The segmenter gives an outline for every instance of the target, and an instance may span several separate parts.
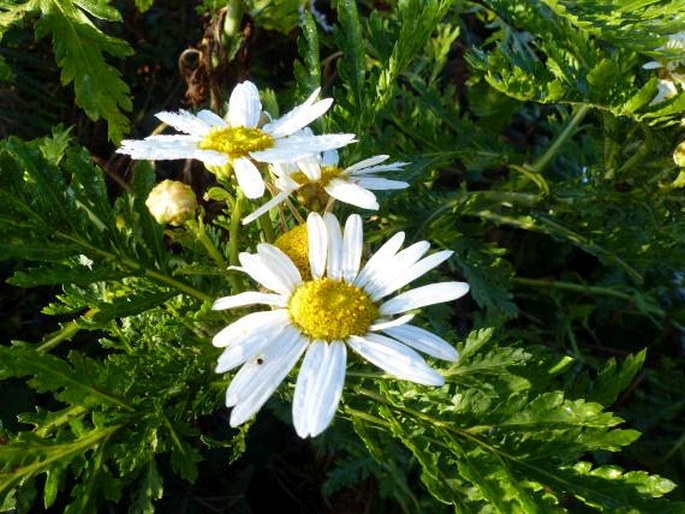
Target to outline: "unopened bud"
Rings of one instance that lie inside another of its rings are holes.
[[[145,203],[148,209],[157,222],[161,224],[169,224],[175,226],[179,226],[189,219],[193,217],[197,208],[197,199],[191,187],[181,182],[167,179],[156,185],[151,191]]]
[[[675,163],[678,167],[685,168],[685,141],[678,144],[673,153],[673,159]]]

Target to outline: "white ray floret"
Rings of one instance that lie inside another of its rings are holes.
[[[408,182],[377,177],[377,173],[400,170],[409,163],[397,162],[379,165],[388,159],[389,155],[379,155],[366,159],[344,169],[339,167],[339,156],[337,150],[329,150],[315,157],[311,156],[296,161],[276,163],[271,166],[278,192],[274,197],[242,220],[244,225],[256,219],[284,201],[290,195],[307,186],[317,187],[336,200],[369,210],[377,210],[379,206],[377,199],[372,190],[395,190],[409,187]]]
[[[650,103],[650,105],[655,105],[675,96],[685,87],[685,32],[679,32],[669,36],[666,44],[658,48],[659,51],[667,51],[676,55],[666,60],[646,62],[642,67],[651,70],[659,70],[660,77],[657,86],[657,93]]]
[[[307,221],[307,253],[311,271],[304,277],[288,255],[275,246],[259,243],[256,254],[240,253],[240,269],[268,291],[248,291],[216,300],[213,309],[230,309],[263,304],[269,309],[247,314],[214,335],[213,344],[224,349],[215,370],[220,374],[241,366],[226,391],[226,405],[233,408],[230,419],[231,426],[237,426],[255,415],[304,354],[295,386],[292,408],[294,429],[303,438],[317,436],[331,423],[341,398],[345,377],[348,348],[394,377],[430,386],[444,385],[444,377],[428,364],[418,352],[451,362],[458,360],[458,354],[452,345],[439,336],[412,324],[415,309],[456,299],[468,293],[469,285],[463,282],[440,282],[408,290],[385,301],[381,300],[442,263],[453,254],[449,250],[426,255],[429,244],[423,240],[401,250],[404,233],[395,234],[362,266],[363,231],[361,218],[357,215],[350,216],[342,229],[335,215],[311,213]],[[373,164],[385,160],[377,157],[368,161]]]
[[[355,139],[353,134],[314,135],[309,131],[304,131],[307,125],[325,113],[331,107],[332,99],[317,100],[320,89],[315,90],[307,100],[283,116],[260,127],[262,105],[257,88],[252,82],[246,81],[237,85],[231,94],[225,119],[208,110],[203,110],[195,114],[182,110],[175,112],[162,111],[155,116],[184,135],[153,135],[141,140],[124,140],[117,152],[128,155],[135,159],[160,160],[183,159],[197,159],[210,166],[230,165],[233,169],[238,183],[248,198],[260,198],[265,190],[264,180],[255,162],[271,163],[288,162],[347,145]]]

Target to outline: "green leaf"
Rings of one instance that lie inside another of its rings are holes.
[[[154,0],[135,0],[135,4],[139,11],[142,13],[146,12],[154,3]]]
[[[0,346],[0,379],[5,379],[11,377],[30,377],[29,384],[38,392],[53,392],[57,398],[67,403],[83,405],[96,405],[101,402],[122,408],[128,412],[134,409],[116,395],[102,390],[100,385],[106,377],[102,376],[102,367],[92,360],[86,358],[74,350],[69,356],[73,366],[62,359],[51,355],[38,352],[35,347],[22,343],[16,342],[11,346]]]
[[[302,37],[298,39],[298,46],[299,52],[302,62],[295,61],[293,65],[295,75],[301,95],[305,97],[321,85],[321,77],[318,34],[316,24],[308,11],[304,11],[302,21]]]
[[[151,458],[148,462],[147,468],[144,473],[143,477],[141,478],[139,487],[133,498],[133,503],[130,508],[129,512],[137,514],[154,514],[155,510],[154,506],[154,502],[162,498],[163,492],[163,481],[158,471],[155,459]]]
[[[360,110],[364,107],[365,75],[365,53],[363,45],[362,29],[357,8],[357,2],[353,0],[343,0],[338,3],[338,17],[341,29],[335,31],[335,36],[339,47],[344,54],[338,65],[338,71],[350,93],[351,108]]]
[[[108,122],[108,134],[111,141],[118,142],[128,130],[128,118],[121,112],[130,110],[132,106],[129,96],[129,88],[121,78],[118,70],[105,62],[103,54],[108,53],[115,57],[123,57],[131,54],[132,50],[125,41],[107,35],[100,31],[77,6],[86,6],[107,19],[115,19],[112,8],[101,2],[81,2],[77,4],[70,1],[40,0],[42,15],[35,27],[37,38],[52,34],[54,52],[58,65],[62,68],[61,81],[65,86],[73,82],[77,103],[92,120],[103,118]]]

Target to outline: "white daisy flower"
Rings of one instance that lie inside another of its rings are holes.
[[[276,178],[274,182],[279,191],[275,196],[244,219],[243,224],[251,222],[282,202],[292,193],[299,191],[306,200],[323,208],[329,196],[342,202],[366,209],[377,210],[379,206],[376,197],[370,190],[395,190],[410,187],[407,182],[382,178],[376,175],[382,172],[400,170],[409,163],[399,162],[380,164],[388,159],[389,155],[377,155],[359,162],[344,169],[339,167],[339,153],[335,150],[330,150],[319,155],[301,159],[294,163],[275,163],[270,167]]]
[[[134,159],[164,160],[177,159],[197,159],[210,166],[232,165],[239,185],[249,199],[263,196],[265,186],[262,176],[254,161],[272,163],[291,161],[324,151],[344,146],[355,140],[353,134],[333,134],[316,136],[301,130],[324,113],[331,107],[332,98],[315,101],[321,89],[316,89],[307,100],[283,116],[260,127],[259,123],[262,113],[262,106],[258,90],[253,83],[246,81],[237,85],[231,93],[226,120],[208,110],[202,110],[195,115],[185,110],[157,113],[157,118],[184,134],[178,135],[154,135],[141,140],[124,140],[117,152],[129,155]]]
[[[662,62],[658,61],[650,61],[643,65],[643,69],[656,69],[660,70],[660,79],[657,85],[658,90],[656,95],[652,100],[649,105],[655,105],[664,101],[678,94],[678,86],[685,87],[685,32],[680,32],[669,36],[667,43],[656,50],[665,51],[680,51],[680,57],[672,60]]]
[[[267,305],[270,309],[248,314],[219,331],[212,340],[214,346],[226,348],[220,357],[215,372],[222,373],[242,365],[226,391],[226,405],[233,408],[229,422],[234,427],[254,416],[305,353],[296,382],[292,407],[293,421],[297,434],[303,438],[320,434],[332,421],[342,393],[348,348],[395,377],[426,385],[439,386],[444,384],[444,378],[427,364],[417,350],[439,359],[456,362],[459,354],[447,341],[428,331],[410,324],[415,309],[460,298],[468,292],[470,286],[463,282],[440,282],[411,289],[388,299],[390,295],[448,259],[453,251],[440,251],[424,257],[429,248],[429,242],[420,241],[400,251],[405,236],[403,232],[396,233],[361,267],[363,238],[362,221],[358,215],[349,216],[343,231],[335,215],[310,213],[307,222],[307,247],[309,275],[304,280],[292,259],[277,247],[269,244],[258,244],[256,254],[240,253],[241,269],[270,292],[250,291],[218,299],[213,305],[213,309],[230,309],[258,304]]]

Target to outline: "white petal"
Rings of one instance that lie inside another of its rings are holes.
[[[214,111],[204,109],[198,112],[196,116],[203,121],[212,127],[223,128],[227,127],[228,125],[226,121],[218,115],[213,112]]]
[[[297,165],[292,162],[278,162],[270,164],[270,168],[274,175],[278,177],[288,176],[292,173],[297,171],[298,169]]]
[[[329,212],[324,215],[324,223],[326,226],[328,241],[326,273],[328,277],[338,280],[342,277],[342,234],[339,222],[335,216]]]
[[[401,170],[405,166],[410,163],[404,162],[394,162],[391,163],[354,170],[352,171],[346,170],[350,176],[365,176],[388,171],[397,171]]]
[[[289,323],[288,313],[286,309],[275,310],[256,312],[245,315],[227,326],[216,334],[212,340],[212,344],[216,347],[225,347],[233,344],[237,344],[242,340],[249,337],[254,333],[260,331],[262,327],[280,325],[285,325]]]
[[[350,166],[345,169],[346,172],[352,172],[367,168],[381,163],[388,159],[390,155],[377,155],[358,162],[355,164]]]
[[[238,256],[244,272],[248,273],[253,279],[268,289],[287,296],[292,292],[291,281],[287,280],[280,276],[276,268],[271,260],[265,260],[264,256],[251,254],[242,251]]]
[[[333,100],[329,98],[314,102],[320,91],[318,87],[304,103],[294,108],[289,112],[280,118],[264,126],[263,130],[276,138],[278,138],[290,135],[305,127],[325,113],[331,107]]]
[[[367,360],[395,377],[412,381],[421,384],[439,386],[444,384],[444,378],[436,371],[428,366],[422,357],[416,352],[407,346],[387,337],[376,334],[368,334],[364,337],[352,336],[346,341],[349,346]]]
[[[189,112],[184,110],[180,110],[176,112],[163,111],[155,115],[158,119],[177,130],[184,133],[199,137],[204,137],[210,130],[211,126],[209,125],[203,120]]]
[[[288,196],[290,192],[281,192],[265,203],[254,211],[254,212],[247,216],[242,220],[242,224],[246,225],[258,218],[270,210],[284,201]]]
[[[137,160],[164,160],[187,159],[196,159],[211,165],[223,165],[229,160],[225,154],[211,150],[198,149],[197,144],[201,139],[194,136],[178,135],[161,135],[159,136],[151,136],[143,140],[123,140],[117,153],[126,154]]]
[[[308,252],[311,271],[314,279],[323,277],[325,270],[328,242],[326,227],[322,218],[318,213],[310,213],[307,220],[308,240]]]
[[[265,189],[265,185],[260,171],[250,159],[242,157],[233,160],[233,166],[238,183],[247,198],[253,199],[261,197],[264,193]]]
[[[353,214],[348,217],[345,224],[342,254],[343,254],[342,271],[344,281],[350,283],[354,281],[358,273],[363,249],[363,227],[361,218],[358,214]]]
[[[269,372],[278,366],[278,362],[302,339],[301,334],[291,325],[283,329],[279,343],[268,346],[256,355],[239,370],[233,378],[227,389],[225,396],[226,406],[230,407],[250,397],[260,384],[270,379]]]
[[[416,316],[413,314],[407,314],[397,318],[384,321],[379,321],[371,325],[368,330],[371,332],[375,332],[382,331],[390,327],[394,327],[403,325],[407,323],[412,320]]]
[[[257,249],[258,253],[266,264],[276,273],[287,286],[289,291],[291,291],[302,282],[300,272],[287,254],[277,247],[270,244],[263,243],[257,245]]]
[[[309,141],[305,143],[304,138],[301,144],[306,144],[307,144],[311,151],[315,153],[320,153],[345,146],[356,141],[355,134],[347,133],[338,133],[336,134],[330,134],[311,136],[307,138]],[[295,139],[299,136],[291,136],[291,139]]]
[[[381,298],[384,292],[398,277],[402,277],[407,271],[412,266],[430,249],[430,244],[426,241],[419,241],[406,248],[387,260],[382,267],[379,267],[374,274],[370,277],[365,289],[374,300]]]
[[[321,433],[330,423],[334,416],[341,397],[344,382],[346,366],[346,349],[344,343],[337,341],[330,343],[316,341],[311,343],[300,370],[296,385],[292,409],[294,426],[299,436],[304,438],[309,436],[314,437]]]
[[[357,185],[339,178],[334,178],[324,187],[325,191],[331,196],[342,202],[350,204],[364,209],[377,210],[379,207],[376,197],[373,193]]]
[[[657,94],[652,100],[649,105],[655,105],[660,103],[678,94],[678,90],[675,84],[672,80],[666,80],[662,79],[658,81],[657,88]]]
[[[285,342],[281,343],[287,350],[272,358],[265,352],[262,357],[262,364],[253,364],[260,368],[260,373],[253,376],[251,382],[241,388],[241,396],[247,392],[250,396],[241,397],[232,405],[236,405],[231,412],[230,425],[234,427],[239,425],[251,418],[264,404],[291,370],[306,348],[307,342],[301,338],[290,344]],[[243,366],[240,371],[246,366],[252,365],[252,360]],[[227,404],[232,400],[227,392]]]
[[[406,182],[376,177],[364,177],[354,181],[355,183],[364,188],[372,190],[395,190],[404,189],[410,186],[410,184]]]
[[[312,181],[318,181],[321,177],[321,168],[318,161],[315,157],[306,157],[306,158],[298,160],[297,164],[300,171],[305,174],[308,179]]]
[[[317,152],[306,145],[292,143],[288,141],[289,138],[274,140],[274,146],[265,150],[250,152],[250,156],[255,160],[259,162],[263,162],[273,164],[285,164],[313,156]]]
[[[432,284],[409,290],[389,300],[380,306],[380,314],[386,316],[401,313],[425,306],[454,300],[463,296],[469,291],[469,285],[464,282],[443,282]]]
[[[220,298],[216,300],[212,306],[212,310],[220,310],[229,309],[251,305],[258,304],[272,305],[276,306],[283,307],[287,304],[287,298],[277,294],[270,294],[253,291],[249,291],[233,295]]]
[[[333,149],[334,150],[329,150],[322,153],[321,158],[321,165],[331,167],[339,165],[339,154],[337,150]]]
[[[328,134],[317,136],[295,135],[284,138],[276,139],[273,147],[260,151],[250,152],[251,157],[258,161],[272,163],[294,161],[328,150],[341,147],[355,141],[354,134]]]
[[[655,61],[651,61],[646,63],[641,67],[644,69],[657,69],[663,67],[663,65],[659,62]]]
[[[405,236],[405,232],[398,232],[391,237],[387,242],[383,244],[367,262],[355,280],[354,285],[362,289],[369,281],[383,266],[387,265],[387,260],[393,257],[397,252],[403,243]]]
[[[428,256],[413,264],[409,268],[394,276],[388,277],[384,284],[378,290],[374,290],[373,300],[377,300],[403,287],[424,274],[438,266],[452,255],[453,251],[445,250],[446,251],[437,252]]]
[[[385,328],[383,331],[390,336],[417,350],[437,358],[449,361],[455,362],[459,359],[459,354],[455,348],[442,338],[428,331],[416,326],[405,324],[406,325]]]
[[[224,373],[254,358],[259,354],[263,352],[271,345],[280,344],[281,335],[289,326],[287,322],[279,322],[277,323],[265,324],[257,328],[246,337],[232,342],[219,357],[215,371],[217,373]]]
[[[231,126],[234,127],[240,126],[242,127],[253,128],[257,126],[261,114],[262,108],[258,90],[252,82],[246,81],[237,85],[233,90],[230,96],[229,101],[228,119]]]

